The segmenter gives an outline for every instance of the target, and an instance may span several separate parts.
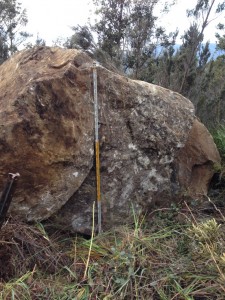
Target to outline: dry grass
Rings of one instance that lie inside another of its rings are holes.
[[[188,206],[167,208],[156,211],[151,214],[149,219],[134,215],[134,223],[132,227],[125,226],[88,239],[46,229],[41,224],[28,225],[11,220],[3,227],[0,233],[0,254],[1,266],[0,299],[18,299],[22,300],[29,299],[75,299],[79,300],[84,299],[116,299],[191,300],[224,300],[225,290],[225,231],[224,212],[210,204],[210,215],[205,214],[205,209],[199,209],[197,214]]]

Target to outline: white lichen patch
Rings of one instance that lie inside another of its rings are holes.
[[[120,199],[124,199],[119,201],[119,206],[123,206],[120,204],[125,200],[129,199],[130,196],[134,189],[133,179],[131,178],[130,178],[127,183],[124,187],[123,191],[121,195]]]
[[[117,157],[119,153],[117,150],[115,150],[113,156],[113,158],[117,158]]]
[[[54,205],[51,206],[46,208],[47,211],[53,211],[54,209]]]
[[[145,179],[144,177],[144,181],[143,179],[141,183],[141,187],[145,193],[147,191],[151,191],[155,192],[159,190],[158,189],[157,184],[153,183],[150,179],[151,178],[147,177]]]
[[[113,167],[108,167],[107,171],[108,169],[108,173],[112,173],[115,169],[121,169],[122,162],[120,161],[116,162],[111,166]]]
[[[130,143],[129,145],[128,143],[128,148],[132,150],[137,150],[137,146],[132,143]]]
[[[171,164],[169,163],[173,162],[173,160],[174,160],[172,156],[165,155],[165,156],[160,159],[159,163],[162,164]]]
[[[77,178],[79,175],[79,173],[78,172],[74,172],[73,175],[73,176]]]
[[[144,100],[143,97],[138,95],[137,98],[136,98],[138,103],[141,104],[145,101]]]
[[[94,149],[92,148],[90,148],[89,151],[92,156],[94,153]]]
[[[137,110],[133,108],[131,114],[131,115],[135,115],[137,118],[139,115],[137,111],[135,111]]]
[[[184,143],[179,142],[181,143],[177,143],[176,147],[179,149],[184,147]]]
[[[141,182],[141,186],[144,192],[149,191],[157,192],[158,190],[159,184],[165,182],[165,178],[164,178],[159,174],[155,168],[153,168],[153,169],[149,171],[148,175],[143,178]]]
[[[140,155],[142,156],[140,156],[137,158],[139,163],[145,168],[147,168],[149,166],[150,162],[149,158],[146,156]]]

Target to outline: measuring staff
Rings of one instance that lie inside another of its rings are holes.
[[[99,126],[98,107],[98,103],[97,84],[97,66],[95,62],[93,64],[93,77],[94,97],[94,107],[95,127],[95,153],[96,173],[96,190],[98,217],[98,233],[101,233],[102,229],[102,224],[101,205],[101,200],[100,181],[100,160],[99,141],[99,131],[98,133]]]

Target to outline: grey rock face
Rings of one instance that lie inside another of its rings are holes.
[[[185,144],[194,119],[194,111],[191,102],[176,93],[153,85],[138,81],[133,81],[99,68],[98,72],[99,84],[100,133],[101,141],[101,177],[102,201],[103,227],[108,229],[113,225],[129,222],[133,218],[131,209],[146,211],[156,203],[160,204],[171,201],[180,190],[180,186],[174,173],[176,172],[174,162],[176,155]],[[95,199],[95,173],[93,169],[79,189],[66,204],[59,214],[62,218],[71,220],[73,229],[85,233],[90,232],[92,203]]]

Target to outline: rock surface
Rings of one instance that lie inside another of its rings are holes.
[[[0,177],[2,186],[8,172],[19,172],[21,176],[18,186],[17,193],[14,198],[12,209],[15,213],[28,220],[39,220],[47,218],[59,209],[73,194],[79,187],[91,169],[93,152],[93,127],[92,100],[90,96],[90,80],[86,81],[90,73],[80,72],[70,60],[76,55],[77,64],[82,57],[79,53],[46,48],[37,48],[31,50],[20,52],[0,67],[0,155]],[[86,56],[85,63],[92,62]]]
[[[179,152],[176,160],[178,181],[179,181],[181,186],[193,197],[198,198],[202,196],[207,194],[209,184],[212,177],[215,172],[214,162],[220,164],[220,158],[217,151],[215,151],[215,146],[212,137],[206,129],[205,126],[196,119],[195,118],[193,125],[189,134],[188,139],[185,145]]]
[[[78,232],[89,233],[91,228],[92,208],[95,197],[94,143],[94,128],[92,66],[93,62],[85,53],[75,50],[41,47],[18,53],[0,67],[0,113],[1,119],[0,142],[0,182],[2,186],[7,172],[21,172],[18,190],[14,198],[11,213],[16,214],[27,220],[43,220],[56,213],[54,219]],[[187,190],[193,196],[207,192],[207,187],[213,172],[213,163],[220,163],[220,157],[211,137],[205,127],[195,119],[193,106],[190,101],[178,94],[155,85],[129,79],[98,66],[98,84],[101,178],[103,229],[127,222],[132,218],[131,209],[147,211],[155,205],[162,205],[170,202]]]

